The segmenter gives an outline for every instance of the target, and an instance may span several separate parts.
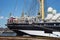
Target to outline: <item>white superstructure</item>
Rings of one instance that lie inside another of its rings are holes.
[[[51,7],[49,7],[47,11],[47,15],[45,19],[46,22],[60,22],[60,13],[57,13],[57,11]]]

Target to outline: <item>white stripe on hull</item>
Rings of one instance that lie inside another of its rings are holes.
[[[43,32],[45,31],[41,31],[31,30],[18,30],[28,34],[32,35],[43,36],[55,37],[60,37],[60,33],[60,32],[53,32],[53,34],[45,33]],[[59,36],[57,36],[58,34]]]

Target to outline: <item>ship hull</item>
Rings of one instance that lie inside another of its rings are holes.
[[[49,36],[51,33],[51,35],[55,32],[59,32],[60,30],[60,26],[57,26],[53,25],[55,26],[51,25],[54,27],[49,26],[49,28],[47,25],[39,24],[34,24],[36,23],[32,24],[16,24],[12,23],[14,24],[7,24],[7,27],[11,30],[12,30],[17,33],[17,36],[30,35],[31,36]],[[51,37],[57,37],[55,36],[57,35],[53,36]],[[44,24],[46,24],[45,22]],[[58,24],[60,24],[59,22]],[[55,23],[54,22],[54,24],[55,24]],[[42,34],[42,32],[43,32],[43,33]],[[43,34],[44,34],[45,35],[43,35]],[[59,34],[58,33],[58,35],[59,35]]]
[[[59,37],[60,36],[60,32],[53,31],[52,33],[54,34],[48,33],[43,32],[45,31],[41,31],[31,30],[18,30],[21,31],[31,36],[43,36],[54,37]]]

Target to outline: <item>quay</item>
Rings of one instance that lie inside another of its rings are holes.
[[[19,36],[15,37],[0,37],[0,40],[60,40],[60,38],[56,38],[48,37],[24,37]]]

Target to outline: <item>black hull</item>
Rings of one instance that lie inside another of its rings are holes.
[[[11,30],[12,30],[18,34],[16,35],[25,35],[23,34],[28,35],[30,34],[28,34],[17,30],[38,30],[36,31],[40,30],[38,31],[44,31],[46,33],[52,33],[54,31],[60,31],[60,25],[59,27],[60,23],[39,23],[35,24],[37,23],[31,24],[19,24],[14,23],[10,24],[7,24],[7,27]],[[46,24],[51,24],[49,25],[44,25]],[[56,24],[56,26],[53,25]]]
[[[59,25],[54,26],[55,22],[53,25],[49,25],[37,24],[16,24],[12,23],[14,24],[7,24],[7,27],[12,30],[42,30],[42,31],[46,30],[59,31],[60,31],[60,23],[58,23]],[[57,23],[56,22],[56,24],[57,24]]]

